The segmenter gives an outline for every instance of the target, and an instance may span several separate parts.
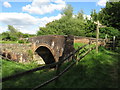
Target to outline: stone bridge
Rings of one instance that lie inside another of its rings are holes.
[[[42,35],[44,36],[39,36],[30,38],[27,40],[31,43],[25,44],[0,44],[0,48],[3,48],[1,49],[0,50],[0,54],[8,58],[14,60],[12,61],[22,62],[20,63],[28,62],[33,60],[39,62],[39,64],[44,64],[42,63],[49,64],[55,62],[57,62],[62,59],[63,59],[67,56],[74,51],[74,45],[72,44],[77,43],[86,43],[86,44],[92,41],[95,42],[96,40],[95,38],[83,37],[74,36],[68,35],[69,36],[59,35]],[[99,43],[104,45],[105,43],[103,39],[99,39]]]
[[[31,45],[33,52],[35,52],[40,56],[42,57],[45,63],[45,64],[49,64],[54,62],[58,62],[61,58],[62,59],[68,55],[73,52],[74,48],[74,36],[70,36],[69,34],[69,36],[57,35],[42,35],[44,36],[40,36],[31,38],[30,37],[28,41],[31,42],[32,42],[32,47]]]

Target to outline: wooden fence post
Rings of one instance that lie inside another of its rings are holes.
[[[107,40],[107,33],[105,36],[105,40]]]
[[[96,38],[96,53],[98,53],[98,45],[99,33],[99,21],[97,21],[97,25]]]
[[[89,50],[90,48],[91,43],[92,45],[92,40],[90,38],[89,41]]]
[[[115,36],[113,36],[113,50],[115,50]]]
[[[106,46],[107,40],[107,33],[105,36],[104,42],[104,46]]]
[[[60,71],[60,68],[61,64],[57,64],[59,65],[56,65],[56,76],[59,75]],[[58,77],[55,81],[55,85],[58,85],[59,79]]]
[[[59,75],[60,71],[61,63],[57,65],[56,66],[56,76]],[[58,85],[59,80],[59,76],[55,81],[55,85]],[[60,61],[64,58],[62,57],[60,57],[59,60]]]

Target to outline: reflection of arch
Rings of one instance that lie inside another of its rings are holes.
[[[54,55],[53,57],[53,52],[49,46],[45,44],[42,44],[36,48],[35,53],[36,51],[38,55],[42,57],[45,63],[46,64],[50,64],[55,62]]]

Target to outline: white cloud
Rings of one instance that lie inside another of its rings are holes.
[[[0,33],[3,32],[7,31],[7,27],[3,25],[0,24]]]
[[[0,16],[0,21],[7,24],[18,25],[23,24],[24,25],[28,25],[35,24],[36,20],[37,22],[36,18],[26,13],[1,13]]]
[[[89,21],[91,18],[91,16],[89,15],[85,15],[84,13],[83,17],[88,19]]]
[[[7,27],[6,29],[4,28],[8,26],[6,25],[12,25],[17,29],[24,33],[30,33],[33,34],[31,33],[35,34],[37,30],[38,32],[39,28],[39,27],[43,27],[44,26],[49,22],[51,22],[51,21],[60,19],[62,15],[60,14],[59,14],[56,16],[47,17],[39,18],[34,17],[26,13],[1,13],[0,16],[0,22],[2,22],[2,24],[0,28],[1,29],[3,30],[0,30],[0,33],[4,31],[6,31]]]
[[[52,3],[51,0],[33,0],[32,4],[29,4],[23,7],[22,6],[22,10],[27,12],[37,14],[41,14],[50,13],[56,10],[61,10],[66,6],[65,1],[61,0],[52,0]]]
[[[83,14],[83,18],[86,19],[86,17],[89,21],[91,18],[91,16],[89,15]],[[78,15],[74,15],[72,17],[74,18]]]
[[[99,0],[97,3],[97,5],[101,6],[105,6],[107,1],[109,0]]]
[[[4,2],[3,5],[4,7],[9,8],[11,7],[11,4],[7,2]]]
[[[59,14],[56,16],[48,17],[44,17],[40,19],[40,21],[46,23],[47,25],[48,22],[52,22],[51,21],[60,19],[62,16],[63,15]]]

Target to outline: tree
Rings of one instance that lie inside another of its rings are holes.
[[[84,19],[84,14],[83,10],[80,10],[77,15],[77,17],[76,15],[77,19],[81,20],[82,22]]]
[[[113,27],[119,30],[120,32],[120,1],[118,2],[108,2],[106,3],[106,7],[101,9],[101,11],[99,13],[99,19],[101,23],[110,27]]]
[[[93,22],[98,20],[98,13],[97,15],[95,8],[93,11],[92,9],[91,15],[91,19]]]
[[[67,5],[67,6],[62,12],[62,16],[63,14],[62,18],[61,18],[58,20],[53,21],[47,24],[46,23],[46,27],[40,27],[40,29],[37,33],[37,35],[50,35],[48,34],[54,35],[52,34],[61,35],[69,35],[84,36],[85,34],[85,23],[83,15],[83,11],[82,10],[78,12],[78,13],[74,18],[73,15],[73,9],[71,5]]]
[[[11,35],[10,32],[6,31],[8,32],[4,32],[0,35],[2,35],[1,38],[2,36],[2,40],[7,40],[14,41],[18,40],[18,37]]]
[[[12,35],[13,34],[14,34],[18,32],[18,30],[13,27],[14,26],[8,25],[8,29]]]
[[[104,28],[100,28],[100,36],[101,38],[105,38],[106,34],[108,37],[109,38],[113,38],[113,36],[119,37],[117,36],[119,36],[119,32],[118,29],[116,29],[112,27],[102,27]]]
[[[85,27],[85,36],[90,37],[96,37],[96,24],[93,24],[95,23],[91,20],[86,20]]]
[[[96,10],[92,10],[90,15],[91,17],[91,19],[90,20],[86,18],[85,21],[85,36],[90,37],[96,37],[96,24],[93,22],[96,22],[98,19],[98,13],[97,15]]]
[[[62,14],[63,15],[67,17],[67,18],[71,18],[73,14],[73,7],[70,5],[68,5],[63,9]]]

